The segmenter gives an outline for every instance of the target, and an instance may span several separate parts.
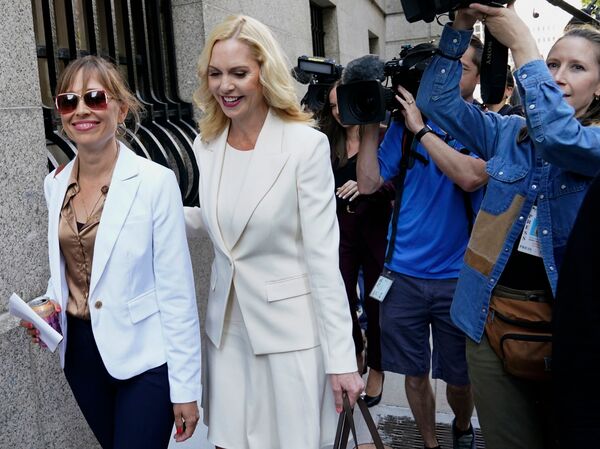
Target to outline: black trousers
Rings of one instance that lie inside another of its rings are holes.
[[[339,250],[340,264],[340,270],[344,281],[353,323],[353,337],[357,355],[364,349],[364,345],[356,311],[358,303],[357,286],[359,270],[362,266],[364,281],[364,305],[367,318],[366,338],[368,347],[367,354],[367,365],[371,368],[381,371],[381,357],[379,311],[379,302],[369,296],[380,274],[382,273],[387,243],[387,232],[391,211],[389,203],[376,203],[364,210],[359,209],[353,213],[351,208],[338,205],[338,210],[337,214],[340,227],[340,246]]]
[[[107,372],[97,348],[89,321],[68,316],[68,336],[64,372],[78,404],[84,416],[103,449],[164,449],[168,447],[174,421],[173,409],[170,399],[167,365],[164,364],[126,380],[115,379]]]

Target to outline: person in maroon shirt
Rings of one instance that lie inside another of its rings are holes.
[[[394,188],[392,183],[387,183],[378,191],[370,195],[359,195],[356,178],[356,165],[360,139],[358,125],[351,126],[343,125],[340,120],[337,102],[336,83],[331,89],[326,103],[320,114],[321,129],[328,137],[331,148],[331,156],[334,173],[337,203],[337,216],[340,228],[340,268],[348,297],[353,323],[353,335],[359,368],[364,373],[370,368],[367,382],[365,400],[370,407],[379,403],[382,395],[384,376],[381,366],[379,315],[379,303],[369,295],[383,269],[383,264],[387,242],[387,230],[392,209],[391,202],[394,198]],[[358,277],[361,267],[364,275],[364,302],[367,319],[366,341],[367,345],[366,360],[363,352],[365,347],[356,311],[358,306],[359,298],[357,292]]]

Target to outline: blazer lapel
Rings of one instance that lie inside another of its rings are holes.
[[[217,207],[219,187],[224,159],[225,149],[229,127],[225,127],[227,128],[215,139],[209,143],[206,148],[206,153],[204,153],[205,170],[202,171],[202,177],[206,180],[204,186],[204,196],[205,204],[201,204],[201,208],[205,208],[209,231],[213,238],[213,242],[220,247],[223,252],[228,253],[226,248],[218,222],[217,211]]]
[[[58,230],[61,211],[70,177],[75,161],[73,159],[60,173],[56,175],[54,180],[57,184],[53,190],[52,197],[50,200],[49,215],[49,233],[52,237],[49,242],[49,259],[51,274],[54,278],[53,285],[59,296],[54,299],[60,302],[64,308],[66,305],[67,292],[63,288],[63,270],[61,260],[61,254]]]
[[[94,249],[94,254],[90,284],[89,298],[93,295],[95,288],[101,278],[111,254],[116,241],[128,214],[138,189],[140,180],[138,174],[139,170],[135,155],[124,145],[120,143],[120,154],[117,160],[98,229]]]
[[[276,181],[289,156],[287,153],[282,153],[282,144],[284,123],[270,110],[257,140],[253,155],[239,197],[235,215],[232,224],[232,249],[240,238],[252,214],[260,202]]]

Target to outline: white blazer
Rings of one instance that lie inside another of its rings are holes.
[[[93,334],[103,361],[109,373],[117,379],[127,379],[167,362],[168,367],[171,402],[176,403],[196,401],[200,395],[200,341],[199,324],[191,262],[185,232],[181,195],[173,171],[138,156],[121,143],[119,153],[96,236],[88,300]],[[49,213],[48,237],[50,270],[51,276],[46,294],[62,305],[61,322],[64,338],[60,346],[61,363],[63,367],[68,332],[66,314],[68,291],[65,274],[65,262],[60,249],[58,234],[60,213],[74,162],[72,161],[61,171],[51,173],[46,177],[44,187]]]
[[[199,194],[200,208],[185,208],[188,232],[204,226],[212,240],[215,254],[212,268],[206,322],[206,333],[215,346],[220,347],[227,302],[233,285],[255,355],[306,349],[321,345],[327,373],[341,373],[357,371],[351,321],[345,289],[339,269],[339,237],[329,145],[325,135],[303,124],[286,122],[270,111],[259,135],[241,192],[233,223],[235,242],[230,250],[224,242],[217,219],[217,202],[228,129],[208,144],[196,137],[194,149],[200,172]]]

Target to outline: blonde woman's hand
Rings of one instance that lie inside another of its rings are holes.
[[[20,326],[25,328],[27,333],[31,338],[32,343],[40,345],[41,341],[39,337],[39,331],[30,321],[21,320],[19,324]],[[59,313],[62,311],[61,307],[56,301],[51,301],[54,306],[55,312]]]
[[[358,372],[351,372],[353,373],[335,374],[330,374],[330,380],[334,395],[336,411],[339,413],[343,410],[343,392],[346,392],[350,403],[350,406],[353,407],[358,397],[363,393],[365,386],[363,379]]]
[[[350,180],[336,190],[336,196],[343,199],[349,199],[349,201],[352,201],[360,195],[358,189],[358,185],[356,180]]]
[[[196,400],[195,402],[173,404],[176,432],[174,438],[176,442],[182,442],[188,439],[193,435],[199,420],[199,411]]]

